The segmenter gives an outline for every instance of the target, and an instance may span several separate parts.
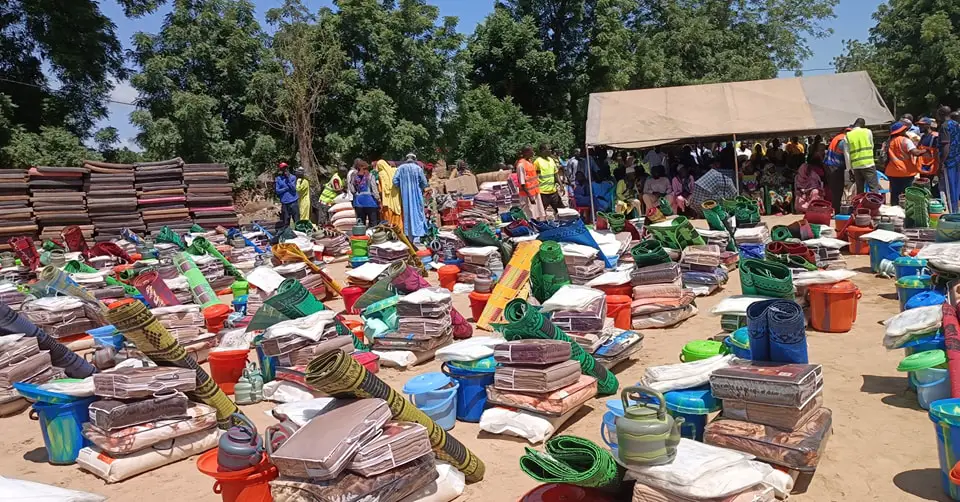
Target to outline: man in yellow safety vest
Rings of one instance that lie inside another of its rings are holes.
[[[557,162],[553,159],[549,144],[543,142],[539,147],[539,151],[538,155],[534,161],[534,165],[538,173],[540,195],[544,208],[549,207],[553,208],[555,216],[559,216],[558,210],[565,207],[558,191],[558,186],[563,186],[560,177],[560,172]]]
[[[318,199],[318,222],[325,225],[329,220],[329,210],[337,196],[345,191],[345,186],[343,180],[339,171],[336,171],[330,179],[324,186],[322,191]]]
[[[872,131],[866,128],[864,118],[858,118],[846,134],[846,141],[844,145],[844,153],[847,165],[852,169],[858,193],[864,193],[866,188],[875,193],[879,192],[880,188],[874,157],[874,143]]]

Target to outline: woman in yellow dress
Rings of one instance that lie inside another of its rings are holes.
[[[296,184],[296,190],[298,195],[299,209],[299,220],[305,220],[310,221],[311,208],[310,191],[309,181],[305,178],[304,169],[301,167],[296,170],[297,181]]]
[[[395,225],[397,229],[403,231],[402,204],[400,190],[393,182],[397,169],[381,158],[375,161],[382,203],[381,210],[381,219],[388,223]]]

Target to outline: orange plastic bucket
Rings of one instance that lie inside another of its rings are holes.
[[[240,349],[238,350],[231,350],[210,352],[208,359],[210,367],[210,376],[220,387],[226,394],[230,395],[234,394],[234,386],[242,375],[244,368],[246,367],[249,349]]]
[[[217,333],[222,330],[225,322],[231,312],[231,308],[224,304],[215,304],[203,309],[203,314],[207,331],[211,333]]]
[[[607,318],[614,318],[614,326],[619,329],[630,330],[632,326],[632,310],[631,312],[632,297],[624,295],[609,295],[606,297],[607,307]]]
[[[810,323],[812,328],[817,331],[833,333],[841,333],[850,331],[857,316],[858,301],[862,294],[858,287],[850,281],[846,280],[835,283],[829,284],[817,284],[809,286],[807,290],[809,296],[810,314]]]
[[[626,296],[632,298],[632,293],[633,289],[630,283],[622,285],[605,285],[595,286],[595,288],[605,292],[608,298],[608,302],[610,296]]]
[[[853,225],[847,225],[846,230],[849,242],[849,250],[850,254],[859,255],[869,255],[869,242],[860,239],[860,237],[873,231],[873,229],[868,227],[861,227]]]
[[[491,293],[480,293],[475,291],[468,294],[473,320],[474,322],[481,317],[482,313],[488,302],[491,295]]]
[[[343,323],[351,332],[355,338],[366,344],[366,341],[364,331],[364,323],[360,321],[349,319],[345,319]]]
[[[239,471],[219,471],[217,460],[218,449],[216,448],[201,455],[196,462],[199,471],[216,479],[213,489],[214,493],[220,494],[224,502],[272,502],[273,500],[268,482],[279,477],[278,469],[270,462],[268,457],[264,455],[259,465]]]
[[[443,265],[438,271],[440,286],[452,292],[457,281],[458,274],[460,273],[460,268],[455,265]]]
[[[359,314],[359,313],[354,306],[356,302],[365,291],[363,288],[355,286],[342,287],[341,296],[343,297],[344,307],[347,314]]]

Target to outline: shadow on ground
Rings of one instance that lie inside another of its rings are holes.
[[[939,469],[933,468],[925,468],[906,471],[900,473],[895,476],[893,480],[894,484],[902,491],[923,499],[933,501],[949,501],[950,499],[943,491],[941,485],[941,473]]]

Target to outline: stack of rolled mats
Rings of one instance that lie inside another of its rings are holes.
[[[25,236],[33,240],[37,240],[38,230],[30,200],[27,169],[3,169],[0,173],[0,249],[9,250],[9,239],[16,236]]]
[[[234,205],[228,167],[223,164],[184,164],[183,169],[183,178],[186,185],[187,196],[187,206],[195,223],[206,229],[212,229],[219,225],[228,228],[238,227],[239,222]]]
[[[792,493],[801,493],[805,491],[821,459],[832,431],[832,411],[823,406],[823,378],[821,365],[737,362],[730,366],[716,370],[709,378],[713,397],[724,400],[722,415],[706,426],[703,439],[705,443],[746,453],[796,477]]]
[[[183,180],[183,161],[179,157],[168,160],[135,164],[135,184],[138,194],[138,206],[147,231],[151,235],[157,235],[165,225],[172,230],[181,233],[189,230],[193,223],[189,211],[185,206],[186,202]]]
[[[325,410],[299,427],[295,424],[293,434],[276,441],[270,460],[279,472],[279,478],[271,481],[269,499],[280,502],[335,500],[373,500],[384,501],[421,500],[421,494],[436,492],[439,475],[427,426],[415,422],[391,420],[394,414],[383,398],[367,398],[349,401],[343,406]]]
[[[418,364],[432,359],[437,349],[451,342],[453,337],[453,324],[451,315],[452,305],[451,293],[443,288],[430,287],[420,289],[400,298],[397,304],[398,327],[396,331],[384,333],[374,339],[373,347],[377,350],[401,350],[413,352]]]
[[[617,391],[619,384],[614,374],[601,365],[597,363],[593,356],[570,338],[541,313],[522,299],[514,299],[507,304],[503,314],[506,323],[496,325],[497,330],[502,332],[508,341],[513,341],[530,339],[537,340],[558,340],[570,344],[571,358],[579,363],[583,374],[596,378],[598,386],[598,392],[603,395],[610,395]]]
[[[31,196],[30,200],[34,215],[41,229],[40,239],[59,239],[59,232],[65,227],[71,225],[89,226],[90,222],[87,212],[84,188],[84,179],[88,169],[84,167],[55,167],[42,166],[29,169],[29,185]]]
[[[0,417],[8,416],[20,412],[30,404],[20,396],[13,386],[14,382],[20,382],[39,385],[54,379],[65,377],[63,370],[53,366],[49,350],[40,350],[37,338],[21,334],[12,334],[8,335],[0,335]]]
[[[83,436],[90,445],[80,450],[77,460],[78,466],[110,483],[119,482],[134,476],[184,459],[215,447],[219,438],[216,409],[208,405],[191,401],[185,393],[193,393],[197,387],[196,373],[190,369],[171,367],[153,367],[149,368],[123,368],[93,376],[95,400],[89,407],[89,421],[83,425]]]
[[[138,210],[138,203],[133,164],[115,164],[92,161],[85,161],[84,166],[90,169],[90,173],[87,194],[87,204],[88,212],[95,228],[95,241],[109,241],[119,239],[124,228],[142,235],[146,230]]]

